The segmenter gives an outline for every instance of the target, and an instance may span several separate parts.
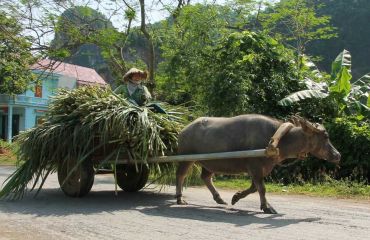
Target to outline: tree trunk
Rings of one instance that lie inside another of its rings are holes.
[[[154,50],[154,46],[152,38],[146,28],[145,17],[145,5],[144,1],[146,0],[139,0],[140,4],[141,12],[141,30],[148,42],[149,46],[149,57],[148,61],[149,75],[149,79],[148,88],[152,95],[153,95],[155,87],[154,72],[154,54],[155,56]]]

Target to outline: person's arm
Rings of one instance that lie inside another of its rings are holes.
[[[125,85],[121,85],[117,87],[113,92],[117,94],[120,94],[124,92],[123,87],[124,89]]]
[[[145,99],[146,101],[146,103],[152,99],[152,97],[148,89],[146,88],[148,87],[143,86]]]

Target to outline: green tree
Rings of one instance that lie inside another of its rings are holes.
[[[318,10],[323,5],[317,5],[314,0],[282,0],[272,7],[268,9],[261,15],[263,30],[273,35],[275,39],[282,41],[285,44],[295,49],[297,56],[297,64],[300,64],[302,55],[306,53],[306,48],[308,44],[314,40],[318,40],[329,39],[337,36],[334,29],[330,24],[330,17],[326,15],[318,15]]]
[[[233,13],[235,20],[233,24],[233,28],[240,30],[253,30],[255,31],[261,29],[260,18],[265,9],[272,6],[271,0],[235,0],[227,3],[231,9]]]
[[[58,19],[55,29],[55,37],[51,44],[50,48],[49,55],[55,59],[79,65],[93,68],[104,75],[108,80],[112,80],[111,72],[117,78],[127,71],[125,60],[121,56],[121,51],[126,38],[126,34],[120,32],[115,29],[110,21],[101,13],[89,7],[81,6],[77,6],[65,10]]]
[[[322,57],[322,61],[317,63],[320,68],[328,72],[330,71],[332,59],[334,59],[337,54],[344,49],[349,50],[353,56],[352,60],[353,64],[352,73],[355,80],[369,72],[370,61],[369,57],[370,53],[370,28],[368,27],[370,16],[370,1],[366,0],[315,0],[317,5],[322,4],[322,8],[318,9],[318,14],[330,16],[332,25],[337,28],[338,37],[323,41],[318,40],[310,43],[307,48],[307,52],[311,55]]]
[[[108,1],[92,0],[70,1],[38,0],[26,0],[22,1],[10,0],[0,3],[0,9],[4,9],[8,14],[17,18],[27,29],[34,37],[32,41],[33,50],[42,56],[61,61],[76,63],[86,66],[93,67],[100,73],[108,76],[110,71],[113,76],[108,78],[121,79],[123,74],[128,70],[127,62],[125,61],[124,50],[131,27],[131,24],[134,20],[136,16],[137,6],[134,5],[134,1],[128,1],[114,0]],[[55,32],[55,39],[50,43],[51,34]],[[104,60],[109,66],[109,73],[105,68]],[[104,14],[100,13],[98,9],[104,9]],[[112,26],[111,20],[114,20],[116,26]],[[131,4],[136,7],[131,7]]]
[[[212,48],[223,35],[231,31],[227,28],[229,20],[229,8],[215,5],[207,5],[197,4],[183,7],[177,14],[175,22],[170,19],[162,22],[162,26],[159,32],[157,33],[158,37],[157,41],[161,44],[162,57],[163,61],[159,66],[157,74],[160,97],[172,103],[181,103],[189,101],[193,101],[199,103],[209,83],[210,79],[203,78],[210,70],[209,66],[213,64],[212,55]]]
[[[32,55],[30,51],[31,45],[30,41],[21,34],[23,30],[17,20],[7,16],[6,12],[0,11],[0,93],[7,94],[19,94],[25,92],[30,83],[36,81],[36,77],[31,73],[30,67],[36,60]]]
[[[248,113],[258,113],[276,116],[284,116],[288,112],[277,104],[280,99],[288,93],[295,91],[301,88],[298,83],[297,78],[297,70],[293,62],[294,56],[291,51],[287,49],[272,38],[260,33],[245,31],[241,33],[233,33],[216,46],[212,59],[211,73],[207,78],[212,79],[207,92],[203,99],[204,104],[208,106],[209,110],[209,114],[217,116],[230,116]]]

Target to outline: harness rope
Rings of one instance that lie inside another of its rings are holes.
[[[280,152],[278,147],[277,147],[281,138],[287,134],[293,127],[297,126],[297,124],[293,124],[289,122],[284,122],[286,123],[281,124],[272,137],[265,151],[267,157],[270,157],[274,159],[279,159],[280,157]],[[288,166],[299,160],[303,159],[307,157],[307,153],[303,152],[302,152],[297,155],[297,160],[284,166]],[[281,165],[283,164],[278,164]]]

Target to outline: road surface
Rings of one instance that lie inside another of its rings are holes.
[[[293,239],[336,239],[370,239],[370,201],[362,201],[327,199],[298,196],[287,196],[267,194],[268,200],[280,214],[275,215],[263,214],[259,209],[259,201],[258,194],[253,194],[240,201],[234,206],[220,206],[214,202],[207,189],[203,188],[188,188],[184,190],[185,200],[190,204],[186,206],[177,206],[173,196],[174,188],[170,187],[160,192],[156,189],[148,189],[144,191],[132,194],[120,192],[115,196],[112,175],[97,175],[92,191],[85,198],[75,199],[64,196],[60,189],[55,175],[51,175],[48,179],[44,188],[36,199],[29,195],[19,201],[0,201],[0,240],[5,239],[129,239],[137,240],[147,239],[190,239],[194,240],[209,239],[215,240],[222,239],[234,240],[239,239],[259,239],[263,240],[278,239],[286,240]],[[0,167],[0,183],[15,169],[10,167]],[[235,191],[220,191],[225,201],[230,201]]]

